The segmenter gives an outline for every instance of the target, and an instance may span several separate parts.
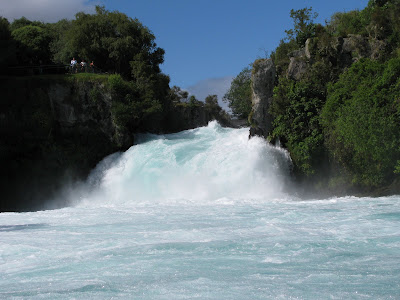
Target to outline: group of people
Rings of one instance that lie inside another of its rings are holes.
[[[70,66],[73,73],[77,73],[78,71],[85,72],[87,71],[87,62],[84,60],[83,59],[79,65],[76,59],[74,57],[71,61]],[[95,67],[94,62],[95,61],[92,61],[89,66],[90,68],[90,72],[94,72]]]

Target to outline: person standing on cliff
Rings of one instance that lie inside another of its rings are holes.
[[[95,69],[94,61],[91,61],[90,65],[90,69],[93,74],[94,72],[94,67]]]
[[[75,59],[74,57],[71,61],[70,67],[71,65],[72,72],[76,72],[77,65],[77,61]]]
[[[81,67],[81,71],[84,72],[86,72],[87,62],[86,64],[85,60],[82,60],[81,64],[80,62]]]

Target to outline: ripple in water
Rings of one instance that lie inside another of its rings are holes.
[[[285,193],[286,174],[291,163],[284,151],[267,145],[263,140],[256,138],[248,141],[248,129],[225,129],[214,123],[206,127],[166,136],[141,136],[139,144],[125,152],[108,157],[94,170],[86,188],[73,197],[73,206],[63,209],[24,213],[0,213],[0,298],[21,299],[220,299],[351,299],[355,298],[384,299],[396,299],[399,293],[400,225],[398,216],[400,209],[400,197],[362,198],[350,197],[304,201]]]

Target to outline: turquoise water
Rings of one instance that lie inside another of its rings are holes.
[[[286,192],[287,175],[291,164],[286,152],[268,145],[260,139],[247,140],[248,129],[224,129],[214,122],[206,127],[166,136],[142,136],[139,144],[125,152],[108,157],[94,170],[88,182],[82,187],[69,191],[71,206],[67,208],[26,213],[0,213],[0,299],[366,299],[400,299],[400,197],[370,198],[349,197],[320,200],[302,200]]]

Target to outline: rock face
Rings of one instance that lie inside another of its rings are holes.
[[[101,83],[87,82],[69,85],[57,83],[48,86],[47,93],[53,119],[56,124],[60,136],[67,136],[79,132],[81,137],[80,144],[88,144],[90,139],[94,136],[99,139],[99,144],[106,144],[111,147],[105,151],[128,149],[133,143],[133,136],[125,130],[117,126],[113,121],[111,111],[112,98],[110,94]],[[95,96],[91,94],[94,90],[99,91]]]
[[[274,84],[275,84],[276,70],[272,59],[259,59],[261,60],[256,60],[253,66],[252,83],[252,109],[250,121],[252,125],[250,131],[250,136],[260,135],[259,136],[267,137],[272,127],[272,120],[268,111],[272,100]]]
[[[0,176],[5,179],[0,182],[2,193],[0,201],[0,211],[15,211],[42,208],[44,200],[54,197],[59,189],[66,183],[85,178],[91,169],[103,158],[107,155],[117,151],[125,150],[133,144],[133,135],[119,128],[113,121],[111,111],[111,96],[101,83],[46,80],[35,78],[19,78],[2,81],[0,95],[0,160],[2,164]]]
[[[360,35],[350,35],[344,38],[339,37],[326,41],[322,42],[317,39],[309,38],[306,42],[304,47],[289,54],[290,62],[286,74],[287,78],[298,81],[302,79],[307,73],[313,63],[322,57],[330,62],[335,67],[342,69],[346,68],[359,59],[364,58],[378,59],[385,50],[386,46],[386,42],[376,39],[363,37]],[[250,130],[250,136],[257,135],[267,137],[272,127],[271,123],[272,119],[268,112],[272,100],[274,84],[275,84],[276,70],[272,59],[261,59],[255,61],[253,66],[252,83],[252,111],[250,115],[249,120],[252,126]]]
[[[191,129],[199,127],[207,126],[211,120],[216,120],[221,126],[228,127],[235,127],[228,115],[219,109],[213,109],[206,106],[193,106],[182,103],[176,106],[168,112],[166,123],[169,125],[165,128],[167,132],[176,132],[184,130]]]
[[[289,79],[300,80],[303,74],[307,72],[308,66],[307,59],[309,55],[310,57],[310,53],[304,50],[308,48],[304,48],[299,50],[294,51],[289,55],[290,59],[290,63],[287,72],[287,76]]]
[[[369,39],[360,35],[347,35],[349,36],[343,39],[342,49],[342,53],[347,53],[352,55],[354,62],[362,58],[378,59],[381,53],[385,50],[386,46],[386,42],[381,40],[373,39]]]
[[[112,105],[115,100],[113,94],[101,80],[87,81],[70,80],[65,77],[50,78],[33,77],[8,78],[0,82],[0,179],[0,188],[2,192],[0,198],[0,212],[31,210],[55,207],[44,206],[46,200],[56,198],[60,200],[56,207],[68,205],[60,190],[86,178],[90,171],[106,156],[118,151],[124,151],[134,144],[134,132],[169,133],[207,125],[209,121],[215,119],[225,126],[230,126],[229,121],[218,107],[196,106],[166,107],[163,115],[144,119],[138,127],[128,129],[119,127],[114,120]]]
[[[306,74],[310,66],[317,58],[317,51],[321,57],[321,55],[327,58],[336,66],[343,69],[362,58],[379,59],[380,55],[385,51],[386,45],[385,41],[364,37],[360,35],[351,35],[351,34],[344,38],[340,37],[332,38],[328,45],[319,45],[317,39],[309,38],[306,42],[304,48],[294,51],[289,54],[290,61],[286,75],[290,79],[300,81],[305,73]]]

